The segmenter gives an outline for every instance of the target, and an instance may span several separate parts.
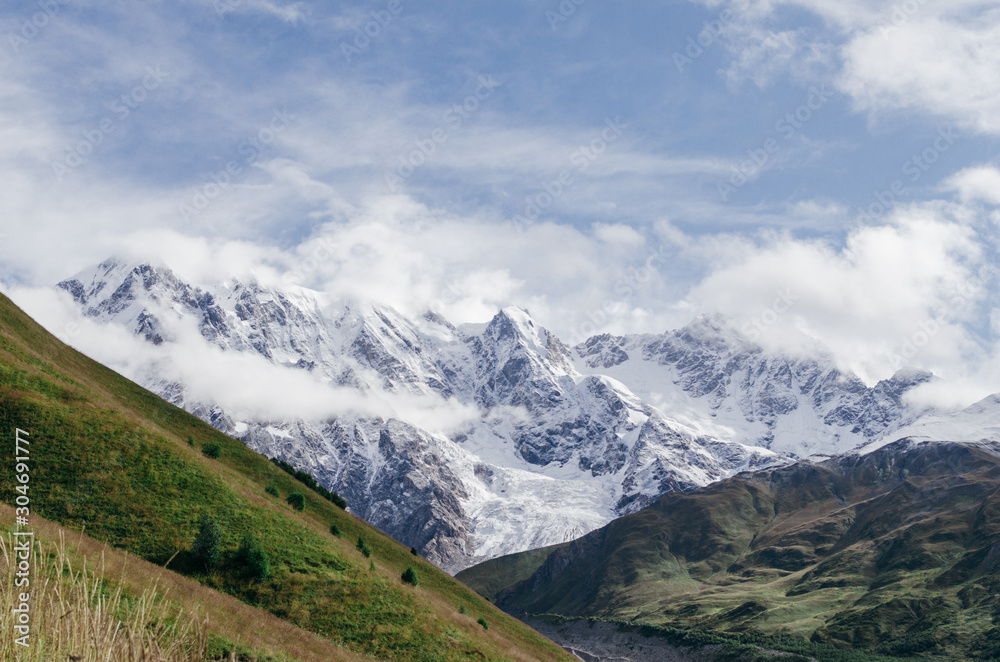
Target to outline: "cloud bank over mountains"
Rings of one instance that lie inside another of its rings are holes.
[[[629,11],[586,3],[554,26],[533,2],[486,9],[447,2],[402,5],[390,22],[376,23],[385,3],[362,3],[337,10],[306,2],[188,2],[126,11],[110,3],[5,10],[0,16],[0,173],[4,178],[0,276],[5,290],[57,331],[75,323],[46,290],[56,282],[111,255],[166,264],[187,280],[205,283],[252,274],[263,282],[301,285],[344,297],[382,302],[412,316],[435,310],[454,322],[483,322],[504,306],[520,305],[559,336],[576,343],[595,333],[658,331],[682,326],[699,313],[722,313],[767,344],[808,349],[813,341],[829,346],[843,366],[873,383],[905,364],[934,371],[943,381],[921,388],[928,401],[965,404],[998,390],[995,264],[1000,181],[998,164],[1000,12],[989,3],[770,1],[677,2]],[[96,331],[89,352],[114,351],[126,345]],[[348,60],[339,45],[352,41],[367,30],[368,44]],[[694,41],[698,54],[679,72],[673,59]],[[717,191],[737,173],[743,181],[725,201]],[[814,88],[832,91],[822,105],[808,106]],[[540,212],[525,225],[514,222],[533,204]],[[703,33],[726,10],[728,18],[717,32]],[[407,175],[390,188],[385,174]],[[622,127],[611,141],[607,123]]]

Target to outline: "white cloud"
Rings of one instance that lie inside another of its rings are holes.
[[[894,111],[915,111],[946,118],[974,131],[992,135],[1000,135],[1000,81],[995,72],[1000,70],[1000,10],[988,0],[958,0],[944,4],[920,0],[890,4],[873,0],[772,0],[755,4],[745,12],[746,0],[731,0],[742,20],[731,25],[728,32],[735,58],[727,73],[731,81],[749,77],[763,88],[783,72],[800,82],[821,80],[833,74],[839,89],[852,97],[855,109],[877,118]],[[800,29],[774,29],[777,15],[785,8],[807,9],[825,20],[832,32],[826,35],[808,34]]]
[[[100,323],[84,316],[65,292],[48,289],[12,288],[5,292],[31,316],[61,339],[87,355],[138,382],[182,383],[187,401],[217,404],[238,420],[268,421],[295,418],[310,421],[322,421],[334,416],[353,415],[398,419],[434,432],[452,432],[479,418],[477,408],[437,397],[381,392],[364,393],[355,389],[334,387],[301,370],[274,364],[257,354],[224,351],[207,342],[192,324],[179,321],[166,311],[158,316],[168,331],[170,340],[155,346],[117,325]]]
[[[842,90],[852,96],[858,109],[875,113],[886,110],[920,110],[947,117],[978,132],[995,135],[1000,134],[1000,79],[995,75],[1000,68],[1000,11],[995,10],[970,17],[935,17],[918,14],[888,32],[881,26],[856,36],[843,48],[844,66],[839,83]]]
[[[602,243],[568,226],[540,223],[519,232],[512,224],[454,215],[425,207],[404,196],[386,196],[372,199],[350,222],[329,222],[296,251],[300,257],[291,272],[303,282],[339,297],[379,301],[414,316],[432,308],[456,323],[486,321],[499,307],[514,304],[529,308],[536,314],[556,313],[565,314],[587,308],[586,298],[593,289],[606,285],[619,262],[605,260]]]
[[[307,5],[303,2],[296,2],[281,4],[268,0],[205,0],[205,4],[209,5],[222,18],[226,13],[250,11],[268,14],[288,23],[294,24],[306,18],[306,11]]]
[[[190,238],[171,231],[147,230],[121,234],[116,245],[119,255],[169,264],[181,278],[202,284],[251,275],[271,285],[303,284],[328,292],[333,299],[363,299],[389,305],[414,318],[431,309],[455,323],[484,322],[506,305],[524,306],[544,325],[571,344],[599,332],[661,332],[682,325],[699,312],[718,312],[733,318],[736,327],[776,349],[807,351],[821,344],[829,349],[842,367],[873,383],[904,366],[925,368],[945,377],[952,389],[927,387],[919,397],[955,400],[1000,390],[1000,383],[986,367],[1000,362],[1000,354],[976,338],[970,326],[991,306],[992,274],[986,267],[975,208],[933,202],[901,209],[884,225],[855,228],[841,245],[771,232],[754,239],[738,234],[689,235],[663,220],[650,237],[624,226],[596,225],[589,234],[561,225],[540,223],[518,233],[513,226],[432,210],[403,195],[372,198],[347,221],[330,221],[300,245],[287,250],[234,240]],[[423,409],[458,425],[470,413],[446,403],[338,394],[338,407],[330,409],[327,386],[319,393],[311,377],[267,364],[263,359],[226,355],[208,347],[193,329],[177,329],[177,350],[152,349],[137,340],[73,317],[49,290],[15,291],[16,298],[58,335],[75,323],[84,335],[69,339],[77,346],[131,376],[155,365],[172,379],[185,382],[199,398],[225,391],[229,407],[266,417],[275,411],[254,385],[278,383],[297,414],[311,418],[350,408],[416,421]],[[795,213],[835,214],[838,207],[819,203],[797,207]],[[684,297],[687,281],[696,273],[706,274]],[[957,182],[979,181],[966,173]]]
[[[724,72],[730,85],[736,85],[745,79],[751,79],[759,88],[765,88],[790,71],[800,83],[811,84],[821,79],[822,74],[830,68],[832,54],[830,45],[819,41],[802,29],[776,30],[765,28],[755,23],[735,22],[724,33],[732,44],[737,44],[736,58]]]
[[[795,218],[806,219],[821,223],[839,222],[850,215],[850,211],[844,206],[836,202],[827,200],[810,200],[797,201],[788,210],[789,215]]]
[[[841,248],[822,241],[803,241],[784,236],[770,237],[763,245],[745,244],[739,257],[731,255],[691,292],[693,308],[719,311],[736,319],[738,327],[774,349],[811,348],[817,340],[831,350],[843,368],[852,370],[870,382],[887,377],[903,366],[919,367],[952,376],[979,351],[967,327],[989,290],[978,274],[982,265],[982,248],[972,229],[952,219],[939,206],[913,207],[899,211],[889,224],[855,229]]]
[[[768,206],[726,207],[716,202],[713,180],[730,174],[731,163],[705,153],[741,152],[754,143],[741,131],[737,151],[723,134],[696,124],[690,139],[674,141],[672,133],[687,134],[688,109],[722,118],[711,96],[689,97],[697,102],[680,113],[654,98],[701,94],[715,84],[658,89],[650,82],[635,98],[622,101],[625,123],[634,122],[522,233],[506,222],[572,164],[573,154],[602,137],[604,113],[556,104],[570,87],[543,91],[516,67],[477,111],[455,128],[446,119],[449,109],[475,90],[480,73],[469,64],[457,73],[417,71],[428,63],[404,63],[415,68],[391,77],[374,51],[346,74],[337,53],[308,54],[292,70],[266,57],[238,31],[266,29],[304,33],[312,28],[312,9],[301,3],[243,0],[229,3],[237,14],[219,21],[205,1],[201,20],[156,13],[162,3],[130,22],[136,34],[121,34],[117,20],[88,24],[64,14],[30,45],[32,55],[0,65],[0,193],[4,221],[0,246],[4,277],[29,285],[50,285],[113,254],[168,263],[181,277],[201,283],[252,273],[266,282],[281,282],[286,272],[339,296],[374,299],[415,315],[432,308],[456,322],[485,320],[503,305],[522,305],[568,341],[594,332],[661,331],[684,323],[704,307],[739,315],[745,322],[761,316],[775,300],[775,289],[801,288],[800,300],[767,335],[804,332],[830,343],[843,362],[874,378],[892,368],[887,358],[966,278],[975,284],[978,242],[958,216],[977,214],[974,202],[998,204],[998,170],[992,166],[966,168],[945,183],[968,208],[911,208],[888,225],[854,230],[841,248],[846,201],[788,199],[762,179],[754,184],[774,203]],[[760,101],[787,103],[776,84],[786,72],[796,83],[834,78],[859,110],[876,118],[901,109],[942,116],[982,133],[1000,133],[1000,12],[982,1],[920,2],[920,10],[896,22],[892,4],[873,0],[733,0],[744,9],[725,36],[736,50],[729,81],[750,79],[776,94]],[[58,184],[49,164],[105,111],[104,102],[134,83],[145,63],[167,65],[169,84],[156,92],[173,105],[155,120],[136,113],[122,129],[141,129],[159,139],[107,141],[88,163]],[[178,213],[248,136],[265,126],[275,104],[297,116],[255,161],[241,160],[241,174],[190,219]],[[967,328],[985,285],[950,315],[917,361],[956,371],[975,362],[984,365]],[[449,136],[394,196],[383,183],[383,174],[439,126]],[[775,177],[806,162],[803,149],[830,151],[827,142],[784,148],[768,165]],[[828,242],[796,239],[779,233],[748,238],[762,226],[828,233]],[[826,21],[803,29],[786,18],[805,8]],[[569,78],[585,76],[593,63],[553,61]],[[349,33],[367,11],[325,21]],[[273,16],[289,25],[238,15],[239,11]],[[552,110],[540,113],[538,99],[551,93]],[[741,230],[706,235],[708,224]],[[504,57],[475,61],[487,66],[508,64]],[[192,36],[215,34],[205,43],[191,44]]]
[[[633,247],[645,244],[645,238],[633,228],[629,226],[621,224],[607,224],[599,223],[594,225],[593,232],[596,237],[607,244]]]
[[[993,166],[979,166],[964,169],[949,178],[943,185],[946,190],[953,190],[958,192],[961,199],[965,202],[983,201],[993,205],[1000,205],[1000,169]]]

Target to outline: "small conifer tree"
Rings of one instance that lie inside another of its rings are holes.
[[[211,516],[205,516],[202,520],[199,531],[194,540],[192,550],[197,566],[205,572],[209,572],[218,566],[221,556],[220,548],[222,535],[221,527],[215,518]]]

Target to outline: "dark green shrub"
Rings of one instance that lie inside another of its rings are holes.
[[[279,497],[280,496],[278,491],[276,487],[270,485],[265,488],[265,492],[275,497]]]
[[[477,623],[481,625],[484,629],[484,630],[488,630],[488,625],[485,619],[486,618],[480,617],[477,621]]]
[[[401,578],[403,582],[411,584],[416,587],[419,583],[419,580],[416,572],[412,566],[408,566],[406,570],[402,573]]]
[[[215,459],[219,457],[221,453],[221,447],[218,443],[210,442],[203,445],[202,450],[203,454],[211,458]]]
[[[371,551],[363,537],[359,535],[358,540],[356,546],[366,558],[371,556]]]
[[[328,490],[317,482],[315,478],[309,473],[296,469],[286,462],[277,458],[271,458],[271,462],[281,469],[301,482],[324,498],[332,502],[342,509],[346,509],[347,505],[346,500],[336,493]]]
[[[193,436],[189,435],[187,438],[187,443],[192,447],[194,447],[194,440]]]
[[[337,525],[335,524],[331,524],[330,529],[330,533],[336,537],[341,537],[341,531]]]
[[[196,565],[201,570],[208,572],[218,566],[221,555],[220,549],[222,534],[221,528],[216,519],[210,516],[206,516],[202,520],[199,531],[194,540],[192,547],[192,551]]]
[[[413,547],[411,547],[410,550],[411,555],[417,556],[418,554],[417,550]]]
[[[299,511],[303,511],[305,507],[305,498],[303,494],[299,492],[294,492],[289,494],[286,500],[294,509]]]
[[[467,609],[465,605],[460,605],[459,609],[459,613],[464,615],[467,614]]]
[[[269,557],[259,542],[249,531],[244,536],[236,555],[236,562],[243,566],[244,572],[253,579],[261,581],[268,579],[271,575]]]

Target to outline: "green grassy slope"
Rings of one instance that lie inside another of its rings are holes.
[[[130,608],[143,593],[151,594],[182,627],[193,622],[208,623],[207,649],[208,659],[227,659],[226,651],[237,650],[240,660],[255,659],[259,662],[359,662],[365,658],[293,625],[271,614],[181,575],[111,547],[82,533],[70,531],[33,513],[30,520],[33,539],[44,551],[35,555],[31,571],[32,646],[18,657],[16,647],[3,647],[13,639],[9,618],[0,619],[0,659],[34,660],[48,662],[54,659],[67,659],[67,655],[53,656],[51,648],[68,638],[84,639],[93,636],[66,627],[60,608],[46,626],[44,622],[45,593],[54,594],[55,586],[41,587],[47,566],[60,556],[70,565],[61,567],[62,585],[59,589],[64,599],[74,592],[66,585],[71,578],[69,567],[75,575],[86,565],[91,585],[98,579],[103,583],[102,590],[91,594],[111,595],[120,585]],[[20,591],[4,584],[3,573],[10,571],[7,561],[17,562],[10,554],[12,546],[8,524],[14,522],[14,508],[0,503],[0,545],[6,544],[7,556],[0,554],[0,597],[5,590]],[[157,620],[156,614],[116,611],[108,615],[120,621],[124,630],[143,629]],[[135,650],[131,660],[148,659]],[[87,645],[72,646],[76,654]]]
[[[31,433],[31,505],[33,513],[152,562],[186,572],[208,586],[231,595],[358,654],[389,660],[536,659],[570,659],[558,648],[385,535],[328,502],[248,448],[59,342],[0,294],[0,431],[12,458],[15,427]],[[274,576],[264,581],[249,580],[231,560],[207,575],[192,568],[188,551],[202,518],[209,514],[222,522],[224,558],[230,559],[244,533],[251,532],[260,540],[270,559]],[[3,502],[14,503],[14,462],[2,462]],[[293,490],[306,494],[305,511],[295,512],[284,500]],[[418,588],[400,581],[400,574],[412,564],[420,579]],[[199,451],[206,442],[220,445],[221,457],[212,460]],[[371,551],[371,559],[364,557],[354,543],[363,535]],[[328,533],[333,523],[343,532],[339,539]],[[482,615],[490,626],[488,632],[475,622]],[[278,498],[264,492],[267,486],[277,487]]]
[[[500,593],[496,603],[512,612],[594,617],[728,634],[787,635],[814,642],[897,656],[939,656],[945,659],[1000,659],[1000,459],[992,448],[934,442],[901,452],[907,441],[898,443],[863,458],[834,460],[818,465],[802,464],[754,474],[744,474],[691,493],[666,495],[648,509],[620,519],[550,554],[534,575]]]
[[[458,574],[454,577],[492,601],[499,592],[531,576],[546,560],[552,552],[566,547],[568,543],[560,544],[496,558],[467,569]]]

